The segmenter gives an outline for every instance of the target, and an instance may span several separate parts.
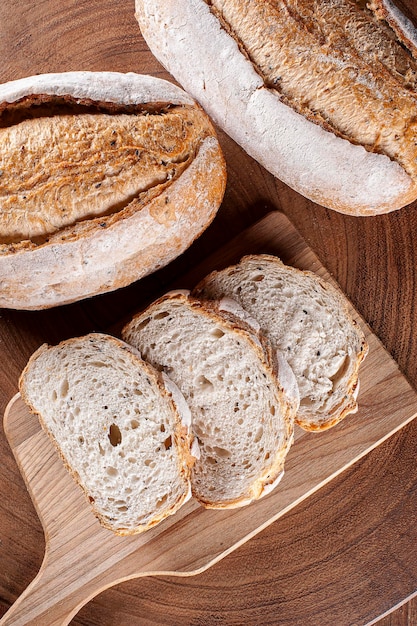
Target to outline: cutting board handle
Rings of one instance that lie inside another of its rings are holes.
[[[85,585],[71,585],[70,581],[68,585],[62,584],[66,577],[62,571],[58,578],[56,569],[49,563],[47,553],[38,574],[26,589],[6,613],[0,621],[0,626],[66,626],[74,616],[88,600],[101,591],[103,587],[95,580],[87,581]]]

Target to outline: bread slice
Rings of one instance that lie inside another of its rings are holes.
[[[168,375],[181,390],[191,411],[193,432],[199,444],[200,454],[192,470],[191,480],[193,496],[207,508],[228,508],[242,506],[270,491],[282,476],[284,460],[292,442],[294,407],[278,383],[270,352],[254,330],[246,323],[236,317],[237,304],[233,315],[220,311],[214,303],[204,304],[188,296],[187,292],[173,292],[161,298],[132,320],[123,330],[124,339],[136,347],[145,359]]]
[[[173,390],[178,400],[177,406],[171,395],[174,385],[168,380],[168,391],[162,376],[140,358],[135,350],[120,340],[104,334],[90,334],[83,337],[67,340],[56,346],[42,345],[31,357],[20,378],[19,386],[22,397],[32,411],[38,415],[41,424],[57,448],[68,470],[83,489],[95,513],[102,525],[119,535],[134,534],[150,528],[177,510],[190,495],[189,478],[192,459],[190,454],[189,413],[178,390]],[[181,417],[178,410],[180,405],[183,412]]]
[[[239,264],[210,274],[197,286],[193,293],[196,297],[220,300],[225,296],[236,300],[247,312],[258,320],[262,332],[267,336],[273,347],[284,354],[296,377],[300,393],[300,406],[295,421],[306,430],[324,430],[334,425],[348,414],[357,411],[358,371],[368,349],[363,333],[348,312],[345,302],[336,290],[313,273],[296,269],[285,265],[276,257],[268,255],[250,255],[242,258]]]

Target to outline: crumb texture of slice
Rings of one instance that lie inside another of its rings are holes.
[[[346,415],[357,410],[356,396],[359,366],[367,352],[367,345],[362,331],[352,319],[342,298],[335,289],[311,272],[305,272],[285,265],[276,257],[269,255],[251,255],[243,258],[239,264],[211,274],[202,281],[194,291],[194,296],[216,300],[226,297],[235,299],[238,303],[259,321],[261,330],[268,338],[274,348],[285,356],[297,379],[300,395],[300,405],[296,420],[299,425],[308,430],[321,430],[334,425]]]
[[[190,408],[192,416],[192,431],[199,444],[200,454],[192,470],[191,480],[193,496],[208,508],[228,508],[244,505],[266,493],[269,486],[277,482],[282,472],[284,460],[292,441],[293,427],[293,414],[292,405],[280,388],[272,368],[256,335],[225,318],[213,307],[206,306],[182,293],[167,295],[151,305],[147,310],[137,316],[124,328],[123,337],[140,351],[143,357],[170,377],[181,390]]]
[[[67,468],[83,489],[97,516],[104,526],[121,535],[132,534],[146,530],[177,510],[189,495],[189,438],[170,395],[165,388],[158,373],[141,359],[137,353],[123,342],[107,335],[96,333],[63,342],[57,346],[43,346],[31,357],[20,379],[20,388],[23,399],[38,416],[42,425],[54,442]]]

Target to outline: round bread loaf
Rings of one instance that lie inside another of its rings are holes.
[[[197,99],[219,126],[270,172],[304,196],[324,206],[350,215],[376,215],[397,209],[417,199],[417,63],[413,54],[416,49],[417,36],[414,28],[388,0],[376,0],[368,5],[350,0],[291,0],[281,3],[276,0],[136,0],[136,14],[144,38],[157,58],[190,94]]]
[[[213,127],[204,111],[181,89],[167,81],[143,75],[106,72],[72,72],[34,76],[0,85],[0,308],[39,309],[68,303],[125,286],[167,264],[185,250],[212,221],[222,200],[226,176],[224,159]]]

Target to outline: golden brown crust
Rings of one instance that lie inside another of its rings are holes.
[[[417,149],[412,139],[416,134],[414,121],[417,113],[417,62],[373,17],[372,13],[352,0],[340,0],[336,3],[325,0],[290,0],[281,4],[270,0],[213,0],[209,4],[214,8],[231,35],[237,38],[240,46],[251,60],[269,88],[277,91],[288,105],[305,117],[351,142],[365,146],[367,150],[384,154],[400,163],[413,179],[417,179]]]
[[[8,124],[0,130],[0,142],[3,147],[0,153],[1,186],[0,191],[0,240],[7,253],[7,244],[30,240],[36,247],[52,236],[65,236],[65,232],[83,221],[98,217],[105,218],[123,211],[132,202],[154,188],[169,187],[190,164],[204,139],[212,134],[211,124],[194,105],[171,105],[144,112],[141,106],[117,113],[99,112],[92,106],[44,105],[26,109],[26,116],[15,118],[9,104]]]
[[[398,39],[412,54],[414,58],[417,58],[417,31],[413,24],[398,8],[391,0],[371,0],[367,3],[367,7],[373,12],[377,19],[385,21],[395,33]]]

